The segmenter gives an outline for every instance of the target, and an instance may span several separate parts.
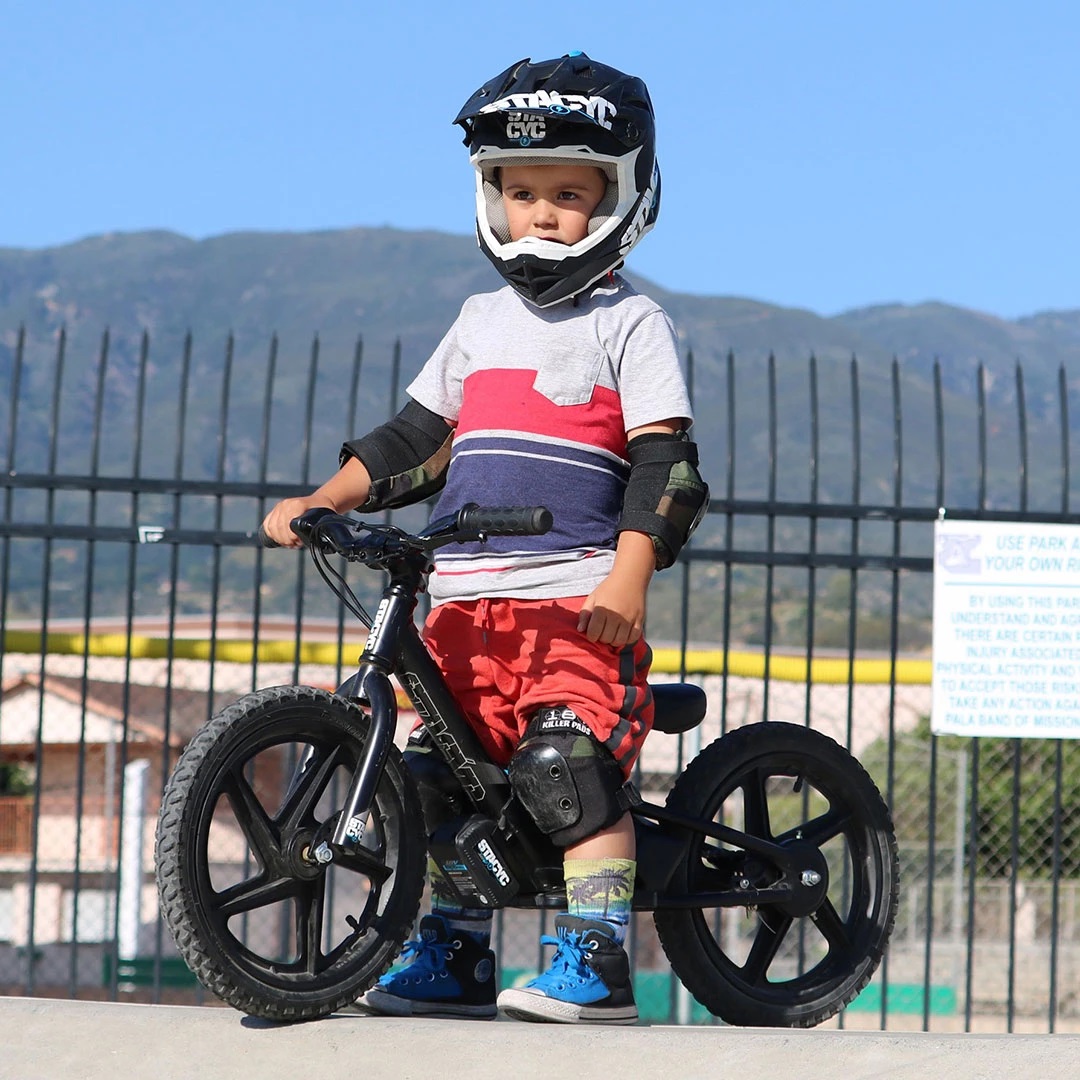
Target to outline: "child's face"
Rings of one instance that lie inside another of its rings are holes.
[[[606,192],[607,180],[602,170],[594,166],[565,164],[505,166],[501,169],[502,195],[512,242],[531,236],[568,245],[574,244],[587,237],[590,218]]]

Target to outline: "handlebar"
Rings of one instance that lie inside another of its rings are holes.
[[[468,504],[458,513],[458,524],[463,530],[494,535],[543,535],[551,529],[553,522],[551,513],[545,506],[528,507],[487,508],[474,504]]]
[[[312,508],[290,522],[291,530],[309,547],[314,546],[326,552],[334,552],[348,559],[369,562],[378,557],[411,551],[429,551],[450,543],[483,540],[490,536],[542,535],[551,529],[553,522],[551,512],[545,507],[482,507],[475,503],[469,503],[456,513],[433,521],[420,533],[413,535],[392,526],[367,524],[339,514],[327,507]],[[258,543],[267,548],[280,547],[259,526]]]

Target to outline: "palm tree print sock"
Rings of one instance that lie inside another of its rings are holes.
[[[569,915],[587,919],[603,921],[612,927],[616,944],[624,943],[630,917],[636,866],[636,861],[616,858],[589,860],[566,860],[563,865]]]

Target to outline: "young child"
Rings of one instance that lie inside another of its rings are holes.
[[[418,501],[443,488],[436,514],[451,513],[469,501],[491,506],[537,504],[551,509],[555,527],[542,537],[505,537],[437,552],[425,638],[485,747],[508,770],[515,796],[563,850],[568,913],[557,917],[551,968],[523,988],[496,993],[489,910],[466,908],[431,860],[433,911],[420,922],[420,939],[406,944],[404,968],[383,978],[359,1003],[381,1014],[491,1018],[498,1007],[514,1019],[631,1024],[638,1018],[624,943],[635,875],[635,835],[620,794],[651,724],[650,651],[642,636],[648,584],[655,569],[671,565],[707,505],[707,489],[697,472],[697,449],[685,434],[692,419],[672,326],[666,314],[613,272],[656,219],[660,192],[651,101],[642,81],[574,53],[546,62],[521,61],[485,84],[457,115],[476,170],[478,243],[509,284],[495,293],[473,296],[407,392],[411,400],[393,421],[343,447],[340,471],[312,495],[280,502],[263,522],[266,533],[281,545],[296,546],[288,521],[314,505],[368,511]],[[467,805],[421,782],[429,830]],[[572,797],[554,799],[549,771],[553,759],[564,765]],[[419,776],[426,750],[422,733],[405,754]]]

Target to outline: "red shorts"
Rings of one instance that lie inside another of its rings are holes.
[[[452,690],[483,745],[497,764],[506,765],[535,713],[544,706],[567,705],[588,726],[629,776],[653,720],[653,700],[647,681],[652,652],[643,638],[633,645],[619,647],[590,642],[576,627],[585,596],[551,600],[488,599],[441,604],[432,610],[423,634]]]

